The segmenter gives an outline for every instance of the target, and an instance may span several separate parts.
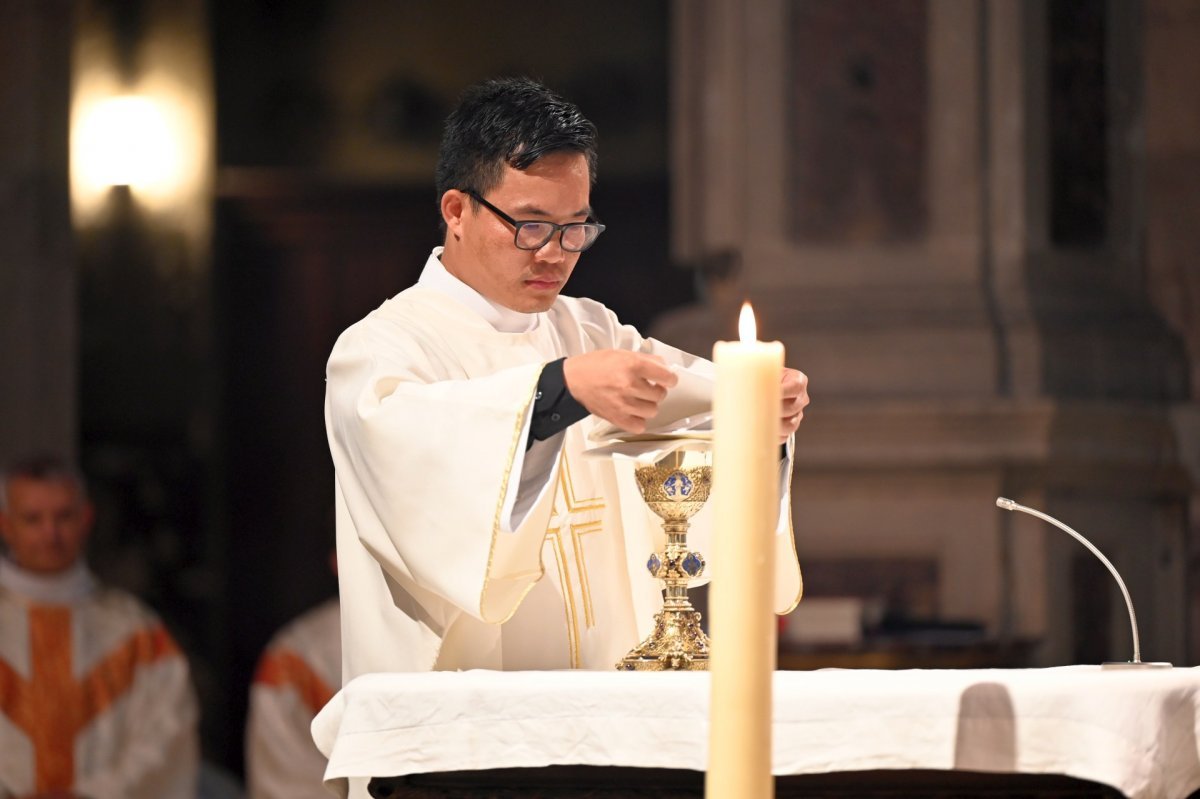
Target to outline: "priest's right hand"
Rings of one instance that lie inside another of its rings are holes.
[[[624,350],[604,349],[566,358],[563,365],[563,378],[569,392],[589,412],[635,435],[645,431],[647,421],[653,417],[668,390],[678,382],[678,377],[662,359],[655,355]]]

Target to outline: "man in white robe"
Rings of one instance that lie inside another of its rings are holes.
[[[311,720],[340,687],[341,652],[340,641],[339,601],[334,597],[306,611],[288,623],[273,636],[260,657],[251,687],[245,746],[248,799],[321,799],[330,796],[322,781],[328,760],[317,748],[309,732]]]
[[[197,707],[185,658],[156,614],[130,594],[98,584],[80,557],[94,516],[81,479],[72,469],[53,459],[34,459],[14,466],[0,478],[0,535],[8,552],[0,561],[0,797],[22,799],[84,797],[91,799],[195,799],[198,766]]]
[[[312,719],[341,686],[340,602],[335,596],[307,610],[283,626],[269,641],[260,657],[251,686],[245,738],[246,775],[248,799],[321,799],[329,796],[323,781],[327,760],[315,744],[309,730]],[[330,552],[330,568],[337,575],[336,553]]]
[[[326,422],[336,474],[337,541],[342,605],[343,683],[368,672],[450,669],[609,669],[648,632],[662,600],[659,584],[644,570],[662,532],[613,461],[583,457],[591,428],[605,421],[634,434],[643,431],[683,368],[709,372],[712,364],[642,336],[597,302],[559,296],[581,254],[604,228],[593,219],[589,198],[595,171],[595,129],[574,107],[530,80],[490,81],[470,90],[447,122],[438,168],[438,193],[445,232],[444,247],[434,249],[417,284],[388,301],[339,337],[327,366]],[[785,613],[798,602],[801,586],[785,489],[777,532],[776,609]],[[786,369],[780,414],[781,486],[789,484],[791,440],[808,401],[806,377]]]

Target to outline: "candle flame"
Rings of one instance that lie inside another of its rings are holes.
[[[740,342],[751,342],[756,340],[757,334],[755,317],[749,301],[743,303],[740,313],[738,326]]]

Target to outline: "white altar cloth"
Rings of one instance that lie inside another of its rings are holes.
[[[774,674],[773,771],[779,775],[886,769],[921,769],[1060,774],[1111,785],[1133,799],[1182,799],[1200,786],[1200,668],[1102,670],[1096,665],[1042,669],[881,671],[828,669]],[[345,796],[346,778],[399,776],[413,773],[556,765],[624,766],[705,770],[707,761],[709,680],[707,672],[660,673],[577,671],[529,672],[472,671],[363,675],[345,686],[315,718],[312,729],[318,747],[330,758],[325,781]]]

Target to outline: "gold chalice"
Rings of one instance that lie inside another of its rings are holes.
[[[667,539],[665,550],[651,555],[647,563],[648,572],[663,582],[664,602],[662,610],[656,614],[653,632],[616,664],[618,670],[707,670],[709,641],[700,624],[701,614],[693,608],[687,596],[687,587],[690,580],[701,576],[706,562],[700,553],[689,550],[686,541],[690,518],[700,511],[710,494],[712,471],[710,453],[706,450],[675,450],[651,466],[635,468],[635,475],[641,495],[648,506],[661,520]]]

